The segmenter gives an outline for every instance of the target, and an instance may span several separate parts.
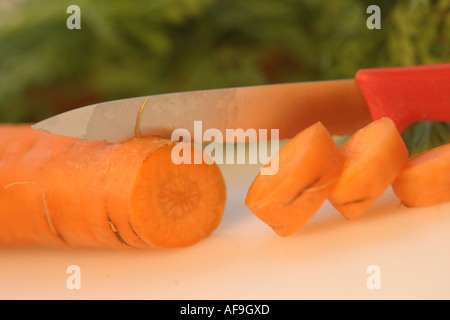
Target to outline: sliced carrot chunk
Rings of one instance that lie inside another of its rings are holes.
[[[395,181],[392,186],[394,192],[401,200],[403,204],[409,207],[422,207],[431,206],[447,202],[450,202],[450,144],[446,144],[424,152],[415,156],[410,159]]]
[[[341,177],[334,187],[329,199],[330,203],[347,219],[352,219],[360,215],[370,207],[372,203],[376,201],[394,181],[407,161],[409,156],[409,152],[394,122],[389,118],[384,117],[373,122],[356,132],[341,145],[341,150],[345,160]]]
[[[272,166],[274,161],[278,162],[278,172],[273,175],[265,175],[259,174],[252,183],[247,195],[245,203],[254,214],[273,229],[280,236],[290,236],[306,224],[326,199],[339,176],[343,163],[343,157],[338,147],[325,127],[321,123],[317,123],[298,134],[285,145],[278,152],[265,167]]]

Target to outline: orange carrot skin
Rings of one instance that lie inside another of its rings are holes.
[[[343,164],[343,158],[338,147],[325,127],[321,123],[317,123],[300,133],[281,148],[271,161],[279,161],[279,171],[274,175],[258,175],[253,182],[248,192],[245,203],[252,212],[275,231],[279,236],[290,236],[303,227],[320,207],[327,197],[339,175]],[[266,166],[272,166],[269,162]]]
[[[332,192],[329,198],[330,203],[347,219],[353,219],[365,212],[385,191],[393,182],[405,164],[409,156],[409,152],[400,134],[393,121],[389,118],[383,118],[373,122],[356,132],[341,145],[341,150],[344,156],[344,166],[341,175]]]
[[[408,160],[407,164],[400,173],[395,181],[392,185],[394,193],[399,197],[404,205],[410,207],[426,207],[440,204],[450,202],[450,144],[446,144],[429,150],[415,156]]]
[[[210,235],[219,225],[225,206],[226,197],[225,183],[217,165],[197,164],[186,164],[176,165],[171,162],[170,151],[176,143],[157,137],[139,138],[116,144],[83,140],[43,133],[33,130],[27,125],[2,125],[0,131],[0,245],[28,245],[83,247],[141,248],[162,247],[184,247],[194,244]],[[176,220],[160,207],[144,208],[148,219],[142,220],[142,214],[133,202],[137,194],[146,194],[153,202],[158,204],[160,193],[168,188],[178,191],[177,186],[170,185],[170,179],[181,179],[187,174],[197,187],[205,204],[200,211],[195,201],[189,200],[193,205],[186,210],[182,193],[170,199],[172,208],[181,212]],[[197,221],[197,229],[178,227],[186,219]],[[167,174],[165,184],[155,183],[152,176],[158,172],[162,175]],[[150,224],[154,214],[161,216],[158,227]],[[148,184],[142,182],[137,186],[143,170],[147,173]],[[208,211],[203,209],[208,204],[212,205]],[[193,177],[200,177],[204,180],[197,181]],[[172,228],[173,223],[177,225],[177,229]],[[150,236],[149,228],[154,234]]]

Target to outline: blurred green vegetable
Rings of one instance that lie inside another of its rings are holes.
[[[0,122],[33,122],[69,109],[98,102],[128,97],[178,91],[283,82],[332,79],[353,77],[358,69],[365,68],[448,62],[450,55],[450,0],[372,1],[350,0],[337,1],[289,0],[154,0],[150,1],[72,0],[5,0],[0,3]],[[449,124],[415,124],[414,131],[404,135],[412,151],[427,148],[431,144],[449,142]],[[382,30],[368,30],[366,8],[372,4],[381,6]],[[66,27],[67,7],[74,4],[81,8],[81,30],[70,30]]]

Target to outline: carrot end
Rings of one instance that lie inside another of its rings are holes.
[[[174,164],[171,160],[171,153],[173,144],[159,149],[150,156],[143,164],[136,181],[133,193],[133,203],[134,213],[132,219],[140,236],[148,242],[160,247],[184,247],[189,246],[209,236],[219,225],[224,211],[226,199],[226,187],[221,173],[216,164]],[[199,149],[192,146],[192,153],[202,153]]]

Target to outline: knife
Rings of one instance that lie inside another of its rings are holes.
[[[289,139],[305,128],[319,121],[323,123],[333,135],[349,135],[374,120],[384,117],[389,117],[395,121],[400,133],[413,123],[426,120],[450,122],[450,63],[430,65],[364,69],[359,70],[353,79],[277,84],[171,93],[125,99],[96,104],[68,111],[34,124],[32,128],[50,133],[84,139],[111,142],[119,142],[135,137],[137,126],[142,135],[155,135],[170,139],[175,129],[186,129],[197,143],[194,133],[194,121],[202,121],[202,130],[217,129],[227,138],[226,130],[271,129],[279,129],[279,139]],[[234,137],[226,142],[237,142]]]

